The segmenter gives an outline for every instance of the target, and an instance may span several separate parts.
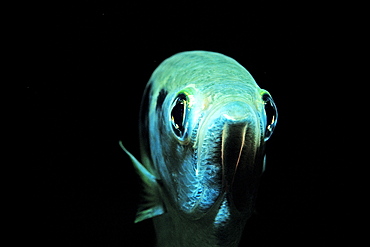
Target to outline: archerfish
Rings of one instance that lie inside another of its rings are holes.
[[[153,217],[158,246],[229,246],[237,246],[247,220],[253,212],[260,177],[265,168],[265,144],[273,132],[277,122],[277,109],[269,92],[259,87],[249,72],[234,59],[219,53],[203,51],[191,51],[176,54],[162,62],[153,73],[145,89],[141,105],[139,124],[141,155],[141,163],[119,143],[123,149],[129,156],[143,182],[144,194],[144,202],[139,208],[135,222]]]

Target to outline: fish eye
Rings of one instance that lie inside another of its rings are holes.
[[[186,119],[188,104],[188,100],[187,96],[183,93],[180,93],[175,99],[172,105],[171,116],[171,120],[172,128],[174,132],[179,138],[184,139],[186,130]]]
[[[278,114],[276,106],[271,96],[267,93],[266,93],[262,95],[262,99],[264,103],[264,108],[267,120],[266,123],[267,123],[266,126],[264,140],[267,141],[271,136],[275,128],[277,121]]]

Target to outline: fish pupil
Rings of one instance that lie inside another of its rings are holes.
[[[184,126],[185,124],[186,111],[187,103],[187,99],[185,94],[179,94],[175,100],[174,103],[171,113],[171,118],[172,126],[173,130],[178,137],[183,137],[185,128]]]

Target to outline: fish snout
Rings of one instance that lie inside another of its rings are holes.
[[[250,106],[246,103],[241,101],[232,101],[222,107],[222,114],[226,121],[226,122],[233,123],[239,123],[246,122],[251,112]]]

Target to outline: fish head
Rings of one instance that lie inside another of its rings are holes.
[[[151,96],[149,100],[148,118],[141,128],[147,128],[148,143],[143,155],[150,157],[153,169],[161,181],[162,195],[165,205],[185,217],[196,220],[211,214],[216,214],[225,198],[234,212],[244,214],[251,214],[260,177],[264,169],[264,151],[265,143],[270,137],[275,127],[277,120],[277,112],[275,104],[270,94],[265,90],[259,88],[247,71],[246,78],[231,78],[227,76],[230,72],[226,71],[224,76],[193,78],[187,79],[188,83],[178,83],[182,78],[166,78],[165,87],[152,85],[147,88]],[[161,74],[165,70],[153,74],[153,81],[163,81]]]

